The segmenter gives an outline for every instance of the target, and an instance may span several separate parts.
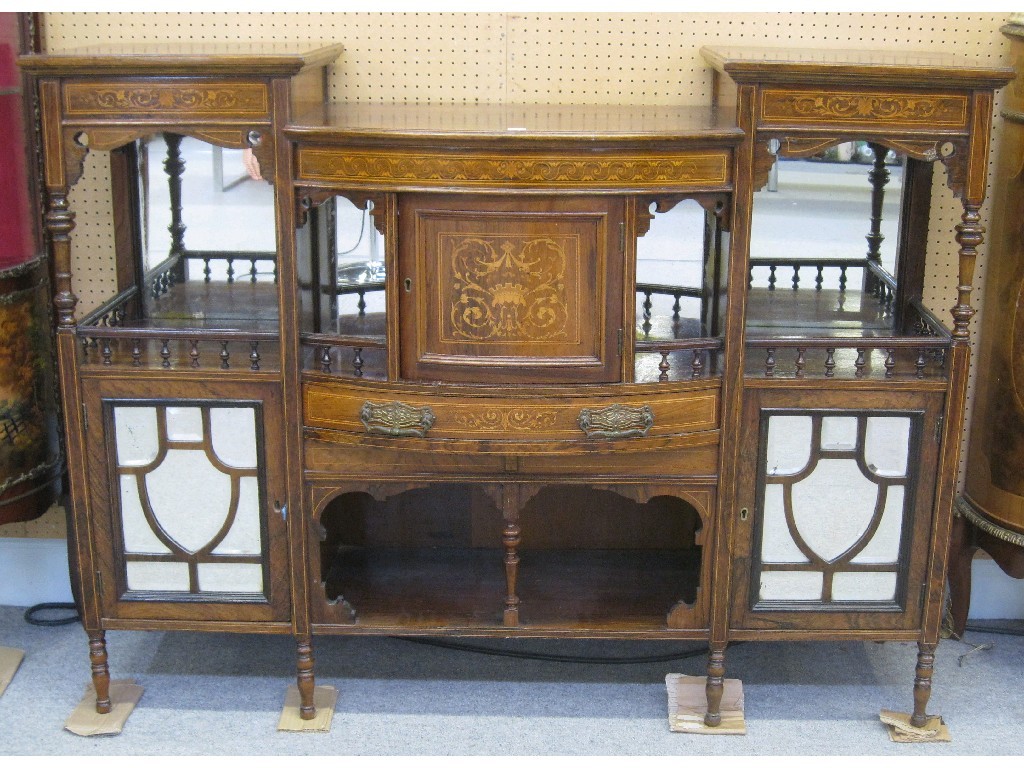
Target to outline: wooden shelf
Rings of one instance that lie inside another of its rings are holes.
[[[700,551],[604,550],[557,550],[522,551],[519,568],[520,626],[540,628],[579,628],[639,630],[664,629],[667,612],[682,599],[693,600],[699,569]],[[504,552],[496,548],[361,548],[343,548],[330,565],[326,584],[329,599],[341,595],[355,609],[359,626],[479,627],[501,627],[505,596]]]

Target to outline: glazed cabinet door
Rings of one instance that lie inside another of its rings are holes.
[[[167,380],[135,382],[99,378],[83,382],[90,476],[89,513],[98,566],[96,575],[105,618],[132,619],[255,621],[288,620],[289,612],[280,397],[276,384]]]
[[[931,527],[943,393],[834,391],[788,390],[748,390],[745,402],[745,418],[752,436],[742,448],[741,489],[735,526],[732,621],[733,628],[794,630],[913,629],[920,623]]]

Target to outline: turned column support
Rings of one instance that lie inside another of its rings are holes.
[[[306,720],[314,719],[316,715],[314,699],[315,680],[314,675],[314,656],[310,636],[302,636],[297,639],[297,686],[299,693],[300,703],[299,710],[301,719]]]
[[[540,486],[511,483],[485,484],[483,490],[498,508],[501,513],[505,524],[502,533],[502,540],[505,552],[504,561],[506,580],[506,593],[503,612],[503,625],[509,627],[518,626],[520,601],[517,591],[518,568],[520,560],[519,555],[519,548],[521,544],[521,529],[519,525],[519,516],[522,508],[540,490]]]
[[[957,304],[951,309],[954,320],[953,337],[960,339],[969,339],[969,323],[976,311],[970,304],[970,300],[978,248],[984,240],[984,227],[981,226],[980,203],[965,202],[961,223],[956,226],[956,241],[959,246],[959,267],[957,293]]]
[[[877,265],[881,264],[880,246],[884,239],[881,231],[882,215],[885,193],[885,187],[890,179],[890,173],[885,164],[885,159],[889,149],[881,144],[871,142],[869,146],[874,154],[874,162],[868,177],[871,187],[871,200],[870,229],[866,237],[868,248],[866,256],[867,260]],[[864,290],[869,292],[874,290],[878,279],[868,270],[864,270]]]
[[[95,709],[98,714],[107,714],[111,712],[112,705],[109,692],[110,686],[110,679],[105,638],[105,631],[101,630],[87,632],[89,640],[89,652],[91,667],[91,674],[96,696]]]
[[[168,185],[171,219],[168,230],[171,237],[170,256],[183,257],[185,250],[184,235],[186,227],[183,221],[182,194],[182,179],[185,168],[185,162],[182,157],[180,149],[183,137],[178,134],[164,132],[163,137],[167,147],[167,153],[163,166],[168,179]]]
[[[71,233],[75,226],[75,214],[70,208],[67,190],[51,190],[48,194],[48,204],[44,219],[44,230],[49,243],[53,290],[53,301],[57,327],[73,327],[75,323],[75,310],[78,300],[72,290],[71,257]]]
[[[721,725],[721,704],[724,692],[725,669],[724,664],[726,643],[712,643],[709,647],[709,652],[705,693],[706,691],[707,708],[704,720],[705,726],[714,727]]]
[[[922,727],[926,725],[929,719],[926,710],[931,693],[931,682],[934,664],[934,656],[937,644],[920,642],[915,675],[913,696],[914,700],[914,711],[909,723],[915,727]]]

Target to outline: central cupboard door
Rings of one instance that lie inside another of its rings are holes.
[[[497,383],[534,383],[616,382],[621,380],[621,340],[625,302],[624,209],[623,199],[608,197],[554,197],[409,194],[401,197],[399,207],[399,270],[401,373],[406,380]]]

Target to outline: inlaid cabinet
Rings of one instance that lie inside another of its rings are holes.
[[[109,709],[105,630],[130,628],[292,633],[296,641],[301,715],[313,718],[314,635],[351,634],[698,640],[709,643],[706,725],[720,724],[726,650],[731,640],[856,638],[918,641],[913,721],[924,724],[939,623],[968,366],[967,323],[995,89],[1009,81],[1009,70],[911,54],[876,61],[864,53],[705,49],[716,96],[708,107],[326,103],[326,72],[340,48],[284,52],[253,45],[250,50],[102,51],[24,57],[21,64],[39,77],[49,206],[47,212],[72,494],[68,516],[99,711]],[[69,258],[74,217],[67,198],[87,152],[110,151],[117,229],[118,294],[88,314],[77,313]],[[955,234],[961,266],[950,328],[922,299],[931,177],[937,164],[965,208]],[[248,150],[264,181],[245,182],[246,206],[219,209],[227,190],[198,187],[191,178],[207,146]],[[221,238],[211,245],[196,232],[204,215]]]

